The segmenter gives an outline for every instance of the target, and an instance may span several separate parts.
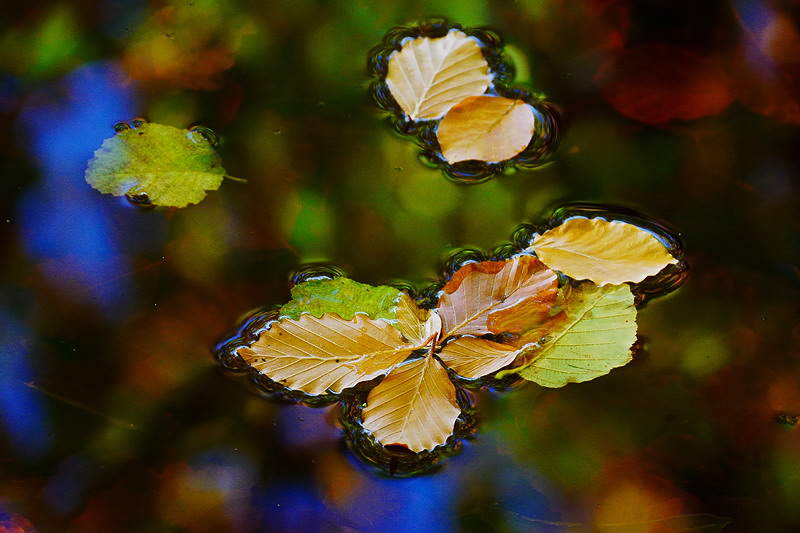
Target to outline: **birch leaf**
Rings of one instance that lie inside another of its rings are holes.
[[[448,343],[438,355],[444,364],[461,376],[470,379],[476,379],[490,374],[512,363],[520,351],[518,348],[484,339],[468,336],[464,336],[455,339]]]
[[[374,319],[394,320],[399,300],[403,293],[392,287],[362,284],[345,277],[338,277],[331,279],[314,279],[297,284],[291,289],[292,300],[283,306],[280,311],[281,316],[297,320],[304,312],[319,318],[326,314],[333,313],[346,320],[352,319],[356,313],[364,313]]]
[[[666,266],[678,262],[652,233],[631,224],[620,221],[609,221],[599,218],[572,217],[545,233],[536,236],[530,247],[544,264],[577,280],[588,279],[599,285],[616,284],[641,281],[648,276],[656,274]]]
[[[524,337],[531,340],[545,338],[540,347],[530,351],[527,355],[531,360],[521,367],[499,373],[498,377],[511,373],[517,373],[525,379],[546,387],[561,387],[570,382],[584,382],[606,374],[612,369],[626,364],[632,359],[631,348],[636,339],[636,312],[633,295],[628,285],[598,287],[585,282],[571,293],[567,300],[566,308],[563,314],[551,320],[538,330],[526,333]]]
[[[337,393],[360,382],[370,380],[386,373],[405,359],[418,347],[403,342],[397,329],[385,321],[371,319],[359,313],[351,320],[346,320],[330,313],[320,318],[303,313],[298,320],[285,320],[273,323],[269,329],[261,333],[259,339],[248,348],[241,348],[238,353],[251,366],[274,381],[287,387],[313,395],[320,395],[328,390]]]
[[[442,318],[445,336],[472,334],[477,335],[492,333],[516,333],[526,330],[546,317],[556,298],[557,286],[557,274],[532,256],[523,255],[505,262],[494,262],[468,263],[456,272],[444,287],[438,305],[438,311]]]
[[[417,306],[413,299],[403,292],[400,298],[396,313],[397,322],[396,326],[403,336],[409,343],[421,345],[426,345],[433,337],[441,334],[442,322],[438,313],[432,313],[431,310],[422,309]]]
[[[453,106],[468,96],[484,94],[491,81],[488,65],[477,41],[459,30],[451,30],[446,36],[439,38],[420,37],[406,42],[401,49],[390,56],[386,81],[393,97],[412,121],[441,118]]]
[[[127,128],[105,140],[89,162],[85,178],[90,185],[101,192],[117,196],[146,194],[151,204],[161,206],[184,207],[189,204],[201,201],[206,195],[206,191],[218,189],[226,173],[221,164],[221,159],[209,141],[196,132],[154,123],[144,123],[134,128]]]
[[[437,138],[444,158],[450,163],[471,160],[498,162],[510,159],[524,150],[532,141],[535,124],[535,116],[532,107],[523,101],[494,96],[474,96],[465,99],[450,109],[439,125],[437,132]]]
[[[456,400],[456,389],[445,370],[430,353],[425,357],[407,362],[397,367],[377,386],[369,393],[366,407],[362,410],[363,426],[374,434],[376,439],[384,445],[402,445],[414,452],[429,450],[445,443],[448,437],[453,433],[455,422],[461,412]]]

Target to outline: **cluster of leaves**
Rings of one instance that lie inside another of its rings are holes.
[[[237,179],[228,176],[221,164],[221,158],[215,149],[217,136],[210,129],[200,126],[188,130],[135,119],[130,124],[120,123],[115,126],[116,135],[105,140],[89,162],[85,177],[90,185],[101,192],[126,197],[135,205],[181,207],[201,201],[206,196],[206,191],[218,189],[224,178]]]
[[[497,35],[482,29],[466,29],[446,21],[429,21],[416,26],[391,30],[384,38],[383,43],[372,50],[368,63],[375,78],[371,90],[377,105],[395,115],[395,127],[404,134],[415,135],[423,149],[423,155],[434,165],[441,166],[450,177],[462,181],[475,182],[484,180],[509,166],[534,167],[545,163],[558,142],[556,110],[541,97],[508,85],[513,79],[513,68],[502,52],[502,41]]]
[[[359,425],[383,447],[399,446],[419,454],[447,444],[463,411],[458,400],[460,383],[517,376],[546,387],[562,387],[568,383],[589,381],[631,361],[636,338],[636,302],[630,283],[638,283],[679,262],[679,251],[672,250],[651,232],[625,221],[573,216],[544,232],[534,234],[523,248],[503,259],[466,262],[451,274],[433,301],[412,297],[407,291],[388,286],[371,287],[341,276],[311,278],[292,287],[292,300],[280,308],[277,318],[264,324],[250,340],[235,347],[241,366],[290,391],[298,391],[307,397],[359,402]],[[355,388],[367,396],[349,395]]]

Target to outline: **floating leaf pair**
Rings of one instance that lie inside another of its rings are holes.
[[[386,286],[372,287],[341,277],[313,279],[299,283],[292,288],[292,298],[272,320],[226,344],[239,362],[228,367],[248,368],[286,390],[298,391],[308,398],[325,397],[359,405],[354,424],[380,447],[400,446],[419,454],[447,444],[463,414],[464,384],[517,376],[549,388],[594,379],[630,361],[636,338],[636,298],[629,283],[639,283],[666,268],[680,268],[678,248],[658,234],[624,221],[571,215],[547,231],[534,233],[505,259],[467,261],[454,270],[429,309],[406,291]],[[217,355],[224,362],[223,349]]]
[[[372,89],[379,106],[394,113],[403,132],[417,133],[427,158],[442,166],[451,177],[467,180],[478,180],[486,178],[509,165],[530,166],[541,165],[556,143],[554,109],[522,90],[507,88],[512,68],[502,53],[498,36],[479,30],[463,30],[460,26],[441,22],[391,32],[384,44],[373,50],[371,63],[373,72],[378,78]]]
[[[221,164],[221,159],[215,148],[216,136],[209,128],[197,127],[187,130],[136,119],[129,124],[121,123],[115,126],[116,135],[105,140],[89,162],[85,178],[90,185],[101,192],[126,197],[135,205],[180,207],[199,202],[205,197],[207,191],[218,189],[223,179],[229,177]]]

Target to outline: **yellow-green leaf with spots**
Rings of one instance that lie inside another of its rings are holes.
[[[85,177],[90,185],[101,192],[121,196],[127,195],[143,202],[158,206],[182,207],[201,201],[209,190],[217,190],[227,174],[209,136],[197,128],[187,130],[161,124],[135,121],[135,127],[118,126],[118,133],[113,137],[106,139],[89,162]]]

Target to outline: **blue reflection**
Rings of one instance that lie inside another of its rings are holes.
[[[84,494],[89,484],[93,482],[97,476],[98,468],[90,456],[84,453],[80,453],[69,456],[61,461],[57,472],[49,480],[43,491],[44,498],[52,508],[63,514],[67,514],[76,510],[83,501]]]
[[[211,448],[204,451],[193,457],[190,464],[195,475],[194,479],[203,489],[216,491],[223,498],[225,513],[234,531],[249,531],[256,518],[251,506],[251,493],[257,482],[258,465],[249,456],[236,450]]]
[[[23,240],[28,252],[40,261],[40,269],[50,282],[74,300],[94,302],[110,319],[121,318],[129,304],[130,282],[124,275],[127,265],[118,248],[111,227],[111,214],[102,197],[85,183],[84,174],[88,161],[104,139],[113,133],[112,124],[135,115],[135,93],[115,63],[106,62],[85,65],[69,74],[49,92],[38,92],[23,105],[19,123],[22,135],[40,166],[43,176],[40,184],[23,195],[18,206]]]
[[[261,523],[263,528],[268,531],[295,532],[303,532],[333,530],[334,524],[330,522],[328,513],[325,506],[310,484],[302,484],[298,482],[286,482],[279,485],[271,484],[265,493],[258,498],[256,505],[262,512]]]
[[[53,444],[47,414],[43,406],[40,394],[24,384],[34,379],[29,360],[33,335],[18,321],[5,310],[0,307],[0,322],[2,329],[0,336],[0,421],[13,451],[21,458],[33,460],[45,454]]]
[[[752,36],[753,34],[757,36],[763,34],[774,21],[777,16],[767,3],[760,0],[734,0],[734,5],[746,32]],[[748,45],[745,49],[744,54],[749,64],[763,77],[768,80],[774,80],[776,75],[775,66],[755,44],[750,37],[744,40]]]
[[[322,447],[338,441],[341,437],[341,430],[331,421],[335,419],[335,412],[338,406],[325,408],[314,408],[299,404],[281,406],[278,416],[278,434],[284,444],[290,448],[310,448],[315,446]]]

